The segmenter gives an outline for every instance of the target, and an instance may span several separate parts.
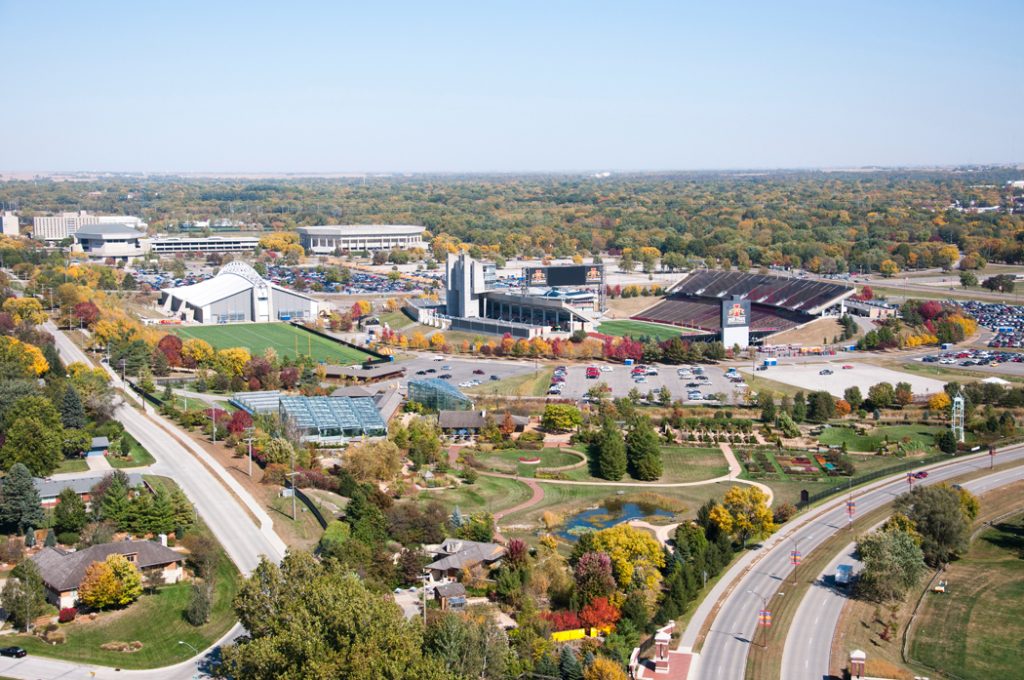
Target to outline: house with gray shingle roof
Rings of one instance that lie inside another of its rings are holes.
[[[433,581],[438,582],[457,579],[464,569],[471,569],[478,566],[489,568],[497,566],[505,555],[505,548],[499,544],[471,541],[452,538],[448,538],[442,544],[427,548],[428,552],[432,554],[434,561],[424,567],[424,571],[430,575]]]
[[[47,591],[47,599],[59,608],[75,607],[78,599],[78,589],[85,577],[87,568],[95,562],[102,562],[109,556],[115,554],[123,555],[140,570],[161,569],[164,584],[177,583],[184,578],[184,555],[154,541],[127,540],[96,545],[79,551],[67,551],[52,547],[45,548],[31,558],[39,570]]]

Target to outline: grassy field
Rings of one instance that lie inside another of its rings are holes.
[[[838,427],[826,428],[819,437],[821,444],[839,446],[845,442],[849,450],[869,452],[877,450],[887,437],[890,442],[900,441],[907,436],[924,450],[933,454],[936,450],[934,444],[934,436],[945,429],[940,426],[912,425],[897,425],[874,428],[865,434],[858,434],[852,428]]]
[[[545,449],[537,451],[514,449],[507,449],[476,454],[476,459],[499,472],[516,473],[524,477],[534,477],[537,471],[542,469],[566,466],[584,462],[579,455],[557,449]],[[531,464],[524,464],[517,461],[521,457],[540,457],[540,463],[535,465]]]
[[[207,341],[216,349],[235,347],[245,347],[254,355],[261,354],[268,348],[273,348],[279,357],[312,356],[313,360],[339,364],[353,364],[361,362],[369,356],[363,352],[283,323],[258,323],[183,327],[175,328],[174,332],[183,339],[197,338]]]
[[[419,501],[437,500],[450,510],[457,506],[465,513],[471,513],[483,511],[492,513],[518,504],[530,498],[532,492],[526,485],[513,479],[485,476],[481,475],[473,485],[462,485],[454,489],[439,491],[424,491],[419,494]]]
[[[683,329],[677,327],[633,320],[613,320],[600,323],[597,328],[597,332],[608,335],[620,337],[626,336],[637,337],[647,336],[660,341],[675,338],[683,334]]]
[[[701,481],[728,474],[728,465],[722,452],[716,448],[695,448],[679,446],[661,448],[664,468],[664,473],[659,481],[668,483]]]
[[[54,473],[74,473],[85,472],[89,470],[88,464],[84,458],[76,458],[74,459],[64,459],[54,471]]]
[[[113,455],[113,452],[106,457],[111,466],[115,468],[131,468],[145,466],[155,463],[154,457],[138,442],[134,442],[128,458],[122,458],[118,455]]]
[[[507,396],[544,396],[549,388],[554,369],[547,367],[535,372],[524,373],[497,381],[489,381],[482,384],[465,390],[468,393],[480,395]]]
[[[918,622],[909,646],[910,656],[916,661],[947,671],[950,676],[967,680],[1020,677],[1020,657],[1024,650],[1024,618],[1020,614],[1024,601],[1024,514],[999,523],[981,534],[964,557],[950,565],[944,576],[951,586],[945,595],[926,595],[918,616]]]

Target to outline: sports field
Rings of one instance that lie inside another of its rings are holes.
[[[600,323],[597,328],[597,332],[611,336],[622,337],[627,336],[637,338],[647,336],[660,341],[675,338],[686,333],[685,329],[671,326],[633,320],[613,320]]]
[[[211,326],[177,327],[173,331],[183,339],[197,338],[207,341],[216,349],[235,347],[244,347],[253,355],[260,355],[269,347],[273,348],[279,357],[312,356],[313,360],[344,365],[360,363],[371,355],[283,323],[259,323],[255,324],[230,324]]]

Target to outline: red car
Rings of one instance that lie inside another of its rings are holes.
[[[842,369],[847,370],[853,369],[855,367],[852,365],[844,365],[843,364]]]
[[[921,471],[914,473],[914,477],[917,479],[923,479],[928,477],[928,472],[926,471]]]
[[[594,379],[598,378],[600,374],[600,370],[596,367],[591,366],[586,369],[586,377],[589,379]]]

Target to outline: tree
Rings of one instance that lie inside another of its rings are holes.
[[[965,288],[973,287],[978,285],[978,279],[975,273],[970,271],[961,271],[959,277],[961,286]]]
[[[110,554],[104,562],[94,562],[86,568],[86,574],[79,588],[79,599],[86,605],[95,609],[102,609],[114,606],[123,606],[135,601],[142,593],[142,581],[140,572],[123,554]]]
[[[88,521],[85,503],[79,494],[70,487],[65,487],[58,496],[58,503],[54,511],[54,525],[58,533],[78,533],[84,528]]]
[[[130,512],[129,483],[126,475],[119,470],[99,482],[91,493],[93,509],[99,519],[109,521],[119,527],[125,526],[129,519]],[[101,487],[98,491],[96,487]]]
[[[884,278],[890,278],[899,272],[899,266],[892,259],[887,259],[882,261],[878,268]]]
[[[204,367],[210,365],[215,355],[213,348],[207,341],[196,338],[184,340],[180,349],[183,365],[190,367],[195,367],[199,366]]]
[[[185,618],[192,626],[199,626],[208,622],[210,616],[212,605],[212,589],[209,583],[204,582],[202,583],[195,583],[192,585],[189,602],[185,612]]]
[[[46,595],[44,583],[36,565],[30,559],[24,559],[13,569],[0,594],[0,603],[7,613],[9,621],[16,627],[27,631],[30,623],[46,611]]]
[[[235,611],[249,635],[223,649],[223,672],[227,676],[243,680],[308,677],[403,680],[441,680],[450,676],[442,661],[423,654],[423,632],[420,622],[406,620],[392,598],[370,592],[357,577],[333,562],[319,563],[307,552],[292,552],[285,557],[280,566],[263,559],[240,589],[235,601]]]
[[[357,480],[363,482],[390,482],[400,472],[402,464],[400,450],[391,440],[377,440],[360,442],[349,447],[345,453],[345,469]]]
[[[425,631],[423,647],[425,653],[443,663],[448,672],[459,678],[474,678],[482,680],[496,680],[503,678],[509,661],[508,639],[503,630],[497,627],[489,615],[470,610],[463,614],[445,612],[430,620]]]
[[[835,415],[835,401],[831,394],[826,391],[816,391],[809,394],[808,401],[808,410],[807,419],[812,422],[817,422],[821,423],[826,422]]]
[[[638,417],[625,437],[627,464],[630,473],[634,478],[644,481],[652,481],[658,479],[663,471],[659,438],[648,417]]]
[[[807,416],[807,407],[805,394],[800,390],[794,397],[792,411],[791,415],[794,422],[799,423],[803,422]]]
[[[774,423],[776,415],[776,407],[773,395],[768,390],[763,390],[758,393],[757,402],[760,412],[760,418],[763,423]]]
[[[584,671],[584,680],[628,680],[626,674],[620,665],[611,659],[604,657],[597,657]]]
[[[62,425],[66,428],[73,429],[82,429],[86,427],[87,421],[85,410],[80,397],[73,385],[68,384],[63,395],[59,411]]]
[[[859,589],[867,596],[881,602],[902,599],[908,590],[918,583],[925,570],[922,551],[911,535],[904,531],[894,530],[890,531],[876,531],[858,539],[858,551],[865,568],[860,576]]]
[[[17,462],[11,469],[3,481],[2,492],[0,496],[0,524],[10,530],[16,529],[18,533],[23,533],[27,527],[44,525],[45,521],[45,514],[41,507],[40,497],[34,485],[32,475],[26,466]]]
[[[582,417],[578,408],[570,404],[548,404],[545,407],[541,420],[541,426],[545,431],[552,432],[567,432],[577,429],[582,423]]]
[[[913,402],[913,393],[911,385],[909,383],[900,381],[896,384],[893,397],[896,404],[902,407],[909,405]]]
[[[951,430],[946,429],[935,436],[935,442],[937,447],[944,453],[956,453],[958,446],[958,442],[956,437]]]
[[[575,652],[570,645],[566,645],[561,648],[559,656],[559,674],[560,680],[582,680],[583,676],[583,671]]]
[[[598,475],[605,480],[618,481],[626,473],[627,463],[626,446],[621,432],[610,417],[605,417],[601,429],[592,445]]]
[[[615,580],[612,570],[611,558],[605,552],[589,552],[582,555],[577,562],[573,571],[575,582],[575,593],[576,601],[581,605],[585,605],[595,598],[611,596],[615,589]]]
[[[892,385],[887,382],[879,382],[868,389],[868,398],[874,407],[879,409],[886,408],[892,405],[895,399],[895,391]]]
[[[950,397],[944,392],[939,392],[928,399],[928,409],[935,411],[944,411],[949,409],[952,403]]]
[[[607,553],[611,560],[616,581],[620,588],[626,589],[637,580],[639,585],[650,590],[656,588],[661,579],[660,569],[664,566],[664,554],[658,541],[647,532],[625,524],[620,524],[593,534],[593,550]]]
[[[744,546],[749,537],[761,538],[775,532],[776,528],[766,494],[759,487],[749,486],[733,486],[725,494],[721,507],[728,513],[731,523],[724,523],[720,527],[725,533],[730,533],[729,529],[740,538]]]
[[[11,379],[34,378],[45,373],[49,370],[49,365],[42,352],[34,345],[22,342],[16,338],[0,334],[0,378]]]
[[[584,606],[581,610],[579,616],[581,622],[585,627],[592,628],[603,628],[611,626],[619,620],[620,616],[620,612],[614,605],[610,604],[607,597],[597,597]]]
[[[2,307],[3,312],[10,314],[15,324],[25,324],[34,326],[43,324],[47,319],[47,315],[39,299],[32,297],[9,297],[3,302]]]
[[[895,506],[896,510],[903,513],[911,520],[922,539],[921,546],[926,562],[933,567],[950,561],[967,548],[969,531],[969,521],[962,506],[960,497],[956,490],[944,485],[937,486],[920,486],[896,499]]]

